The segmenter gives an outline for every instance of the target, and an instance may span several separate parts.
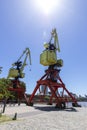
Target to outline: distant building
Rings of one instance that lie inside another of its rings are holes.
[[[79,97],[75,94],[71,92],[70,93],[73,97],[77,98]]]
[[[48,87],[47,87],[44,85],[42,85],[41,88],[41,93],[42,93],[46,95],[48,94]]]

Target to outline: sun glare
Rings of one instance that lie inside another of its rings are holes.
[[[58,4],[58,0],[37,0],[37,3],[36,3],[39,9],[43,11],[45,14],[49,14],[55,9],[57,4]]]

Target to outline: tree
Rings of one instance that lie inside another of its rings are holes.
[[[85,98],[87,98],[87,95],[85,93]]]
[[[10,95],[11,97],[10,91],[9,93],[8,89],[10,82],[8,79],[2,78],[0,80],[0,99],[6,98],[7,99]]]
[[[5,112],[6,102],[9,97],[10,95],[11,97],[10,91],[8,91],[8,86],[9,88],[8,84],[9,86],[9,81],[4,78],[0,79],[0,99],[3,100],[3,104],[4,104],[2,113],[3,112],[4,113]]]

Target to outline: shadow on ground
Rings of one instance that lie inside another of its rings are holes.
[[[52,106],[50,107],[51,106],[46,106],[42,107],[40,106],[36,106],[33,108],[43,111],[49,111],[47,112],[54,111],[62,111],[73,112],[77,112],[77,110],[73,107],[62,109],[56,108]]]

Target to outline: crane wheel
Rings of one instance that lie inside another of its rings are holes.
[[[56,104],[55,108],[64,109],[66,108],[66,106],[65,102],[60,102],[62,103]]]

